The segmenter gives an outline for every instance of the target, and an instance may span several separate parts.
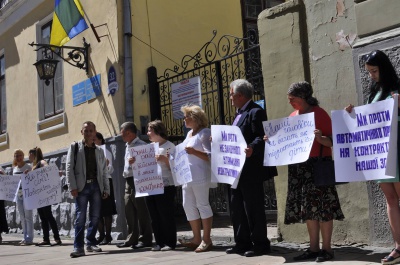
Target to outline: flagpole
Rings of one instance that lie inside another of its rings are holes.
[[[83,8],[85,18],[87,19],[94,34],[98,42],[101,42],[100,38],[95,28],[96,28],[91,22],[88,16],[87,15],[87,14],[82,5],[81,4],[82,10]]]

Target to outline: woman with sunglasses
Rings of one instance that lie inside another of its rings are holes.
[[[399,79],[393,66],[387,55],[383,52],[377,49],[366,56],[365,68],[371,79],[372,83],[369,90],[368,104],[373,103],[391,98],[394,93],[397,94],[400,87]],[[395,247],[390,254],[381,260],[382,264],[394,264],[400,262],[400,209],[399,205],[400,191],[399,173],[397,168],[397,177],[389,179],[384,179],[377,181],[386,198],[387,212],[393,238],[395,243]],[[354,107],[351,103],[344,109],[350,113],[351,113]],[[399,134],[398,133],[397,150],[399,150],[400,144]]]

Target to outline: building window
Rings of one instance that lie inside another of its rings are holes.
[[[49,80],[50,84],[47,86],[43,80],[39,80],[39,98],[40,120],[42,120],[54,116],[63,112],[64,110],[64,96],[63,79],[63,75],[62,60],[59,61],[55,75],[54,80]],[[38,42],[42,44],[50,44],[50,36],[52,21],[50,21],[43,25],[40,29],[40,38]],[[42,59],[45,55],[38,51],[38,59]],[[53,56],[50,52],[48,56]],[[54,56],[53,59],[59,60]]]
[[[1,55],[0,58],[0,112],[1,110],[0,119],[0,131],[2,134],[6,132],[7,126],[7,117],[6,98],[6,91],[5,72],[5,64],[4,55]]]
[[[258,16],[264,9],[273,7],[274,6],[281,4],[285,2],[285,0],[242,0],[241,3],[242,3],[243,25],[244,32],[248,32],[248,30],[252,29],[257,28],[257,20]]]

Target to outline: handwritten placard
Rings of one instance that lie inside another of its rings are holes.
[[[34,170],[25,175],[21,175],[22,190],[22,194],[24,198],[24,205],[26,209],[30,210],[54,204],[61,202],[61,181],[59,175],[59,169],[54,165],[43,167]]]
[[[304,162],[308,159],[312,146],[315,137],[314,132],[315,129],[314,112],[305,114],[273,120],[263,122],[264,132],[268,136],[268,140],[265,144],[264,162],[264,166],[275,166],[286,165]]]
[[[226,125],[212,125],[211,128],[212,141],[211,152],[212,153],[211,160],[212,182],[225,183],[232,185],[232,188],[236,188],[239,181],[240,175],[245,162],[246,156],[244,151],[247,146],[246,142],[239,127]]]
[[[0,200],[12,201],[16,201],[16,195],[18,191],[20,183],[20,178],[17,174],[16,176],[10,175],[0,175]]]
[[[336,181],[348,182],[372,180],[391,178],[396,177],[397,127],[398,101],[397,103],[397,96],[395,100],[389,99],[371,104],[355,107],[351,114],[344,110],[336,110],[332,111],[333,133],[333,141]],[[394,153],[388,156],[390,150]]]
[[[134,179],[135,188],[136,192],[135,197],[142,197],[151,195],[162,194],[164,193],[164,186],[160,170],[155,159],[155,144],[158,150],[158,142],[153,144],[144,145],[133,147],[129,149],[131,157],[135,157],[135,163],[132,164],[132,168]]]
[[[172,174],[174,179],[175,185],[182,185],[188,183],[192,181],[192,177],[189,165],[188,156],[188,155],[185,149],[186,145],[185,141],[175,147],[175,151],[171,154],[170,155],[170,165]]]

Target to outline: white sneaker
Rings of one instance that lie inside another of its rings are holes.
[[[166,245],[160,249],[162,250],[160,251],[168,251],[172,250],[172,248]]]
[[[150,249],[152,250],[150,251],[160,251],[161,249],[162,248],[158,245],[156,245]]]

